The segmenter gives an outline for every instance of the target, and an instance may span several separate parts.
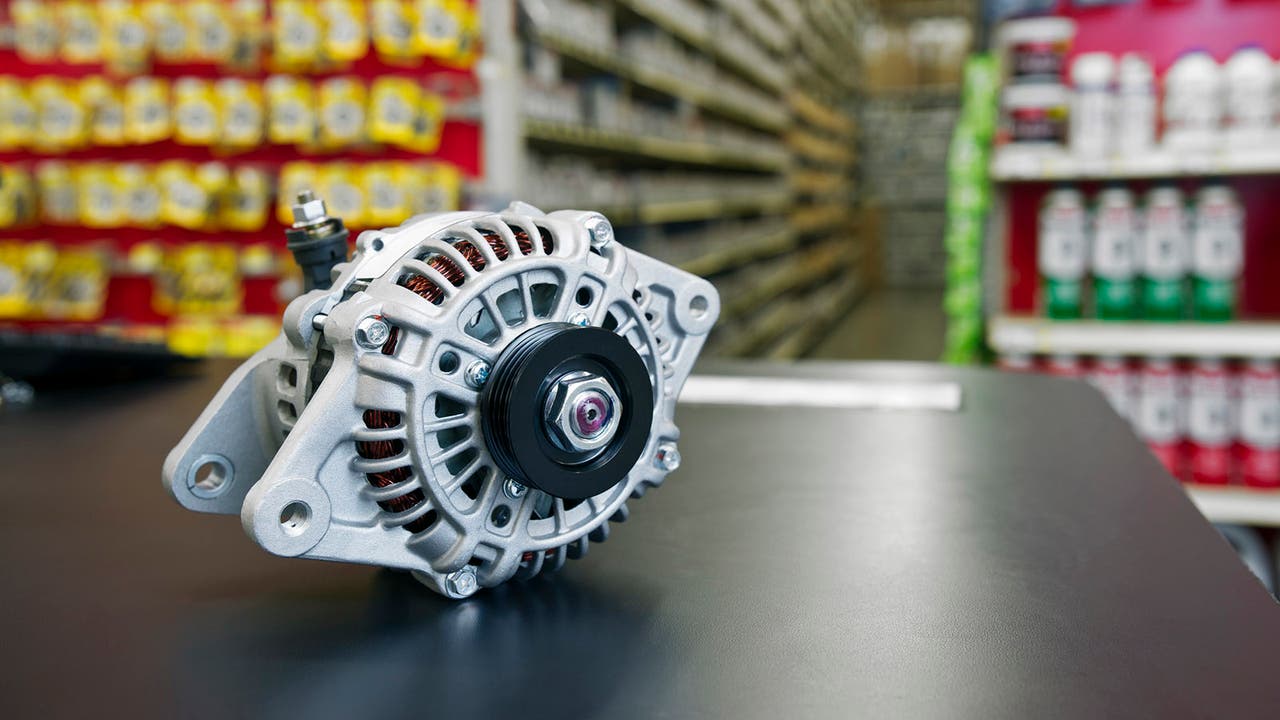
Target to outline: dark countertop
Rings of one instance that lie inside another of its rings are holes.
[[[223,362],[195,377],[41,394],[32,410],[0,416],[0,556],[8,576],[0,622],[0,716],[315,717],[972,717],[1275,716],[1280,703],[1280,615],[1273,601],[1101,397],[1078,382],[922,365],[809,365],[798,371],[811,376],[959,381],[965,392],[962,412],[694,406],[681,407],[683,468],[632,507],[631,519],[553,578],[489,591],[461,604],[440,599],[404,574],[370,568],[271,557],[247,540],[235,518],[182,511],[160,486],[160,463],[232,367]]]

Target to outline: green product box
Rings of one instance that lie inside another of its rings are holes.
[[[1195,277],[1193,281],[1193,315],[1196,320],[1211,321],[1222,321],[1229,320],[1234,316],[1236,290],[1234,281],[1230,280]]]
[[[1183,319],[1185,303],[1185,282],[1181,279],[1165,279],[1143,278],[1141,282],[1141,292],[1140,305],[1142,317],[1147,320],[1164,321],[1177,321]]]

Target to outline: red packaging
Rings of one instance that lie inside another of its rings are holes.
[[[1190,373],[1187,402],[1187,463],[1190,481],[1198,484],[1221,485],[1229,484],[1231,478],[1232,460],[1233,419],[1235,412],[1232,406],[1232,378],[1225,363],[1219,359],[1206,358],[1197,361]]]
[[[1136,401],[1135,393],[1136,376],[1121,356],[1100,356],[1094,363],[1087,375],[1088,382],[1102,392],[1112,407],[1122,418],[1129,419],[1133,414]]]
[[[1058,377],[1071,378],[1080,378],[1084,376],[1084,366],[1079,357],[1073,354],[1063,354],[1052,355],[1044,365],[1044,370],[1047,374]]]
[[[1181,449],[1183,435],[1181,378],[1176,366],[1169,358],[1153,357],[1145,362],[1139,374],[1137,401],[1135,407],[1134,420],[1139,434],[1146,442],[1153,453],[1176,479],[1183,479],[1183,459]]]
[[[1239,382],[1240,394],[1236,408],[1237,450],[1241,481],[1247,486],[1263,488],[1280,488],[1280,366],[1273,360],[1251,360],[1241,373]]]

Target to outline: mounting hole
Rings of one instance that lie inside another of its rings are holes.
[[[689,308],[690,312],[695,319],[701,319],[705,317],[709,309],[709,301],[705,296],[697,295],[692,298],[689,303]]]
[[[575,300],[578,305],[584,307],[590,305],[594,298],[594,292],[588,287],[583,286],[578,290],[575,296]]]
[[[446,374],[450,374],[456,371],[460,365],[460,358],[454,351],[447,351],[442,353],[439,359],[438,364],[439,369]]]
[[[642,304],[643,298],[644,300],[644,295],[641,289],[637,287],[632,294],[632,299],[638,304]]]
[[[384,247],[384,241],[380,238],[374,238],[370,244],[371,249],[375,252],[381,251]]]
[[[294,501],[284,506],[280,513],[279,522],[282,532],[291,537],[300,536],[306,529],[309,523],[311,514],[310,507],[303,501]]]
[[[510,508],[506,505],[497,505],[491,513],[491,521],[495,527],[500,528],[505,527],[511,519],[512,513]]]
[[[191,493],[199,498],[210,499],[223,494],[231,484],[234,477],[233,467],[228,459],[223,456],[210,454],[199,457],[193,463],[189,472],[187,486]]]

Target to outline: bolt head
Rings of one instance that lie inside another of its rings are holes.
[[[656,466],[666,472],[672,472],[678,469],[681,463],[681,456],[677,446],[673,443],[662,443],[658,448],[655,457],[655,462]]]
[[[390,338],[391,330],[389,325],[380,318],[371,316],[365,318],[358,323],[355,334],[356,341],[360,346],[371,350],[381,348]]]
[[[585,313],[580,312],[572,314],[568,319],[568,323],[581,327],[586,327],[591,323],[589,318]]]
[[[549,437],[562,450],[575,453],[600,453],[614,437],[619,426],[623,409],[621,401],[609,382],[602,377],[583,371],[565,374],[556,382],[548,396],[544,418]]]
[[[468,366],[464,373],[466,382],[472,387],[478,389],[484,386],[487,382],[489,378],[491,370],[490,366],[485,361],[475,361]]]
[[[462,569],[448,575],[445,584],[450,596],[454,598],[463,598],[471,596],[478,591],[479,587],[474,567],[468,565]]]
[[[596,214],[592,214],[585,219],[584,224],[590,235],[592,248],[601,249],[609,245],[614,239],[614,233],[611,223],[602,215]]]
[[[297,194],[296,201],[291,208],[295,225],[302,226],[314,224],[328,218],[327,211],[324,201],[316,196],[311,190],[303,190]]]
[[[504,481],[503,488],[504,494],[511,499],[518,499],[524,496],[527,492],[527,487],[521,483],[512,478],[508,478]]]

